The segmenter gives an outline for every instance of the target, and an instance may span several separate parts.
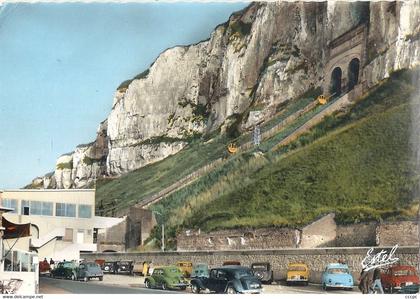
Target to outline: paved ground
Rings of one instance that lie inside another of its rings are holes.
[[[104,275],[103,281],[96,280],[92,280],[88,282],[81,282],[59,279],[54,279],[47,277],[42,277],[40,281],[40,293],[45,294],[63,294],[67,293],[80,294],[139,294],[137,293],[150,294],[179,293],[182,291],[165,291],[154,289],[151,290],[144,287],[144,278],[139,276],[119,275]],[[353,291],[337,290],[323,291],[319,285],[310,284],[309,286],[287,286],[281,283],[280,284],[274,283],[271,285],[264,285],[264,294],[323,294],[327,293],[332,294],[352,294],[359,293],[356,286]],[[184,292],[190,292],[189,288]]]
[[[84,282],[67,280],[63,279],[55,279],[47,277],[41,277],[40,282],[40,293],[43,294],[157,294],[174,293],[169,291],[156,290],[152,290],[144,288],[139,285],[135,286],[130,286],[126,284],[113,284],[109,283],[109,278],[107,279],[108,283],[104,280],[103,282],[95,281]]]

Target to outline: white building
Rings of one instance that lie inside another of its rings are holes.
[[[14,210],[2,215],[5,220],[18,224],[31,223],[31,236],[12,240],[4,244],[6,248],[13,246],[13,249],[38,252],[39,259],[70,260],[79,258],[81,252],[95,252],[97,249],[95,232],[99,229],[110,227],[122,222],[125,218],[95,217],[95,189],[19,189],[0,191],[1,205]]]

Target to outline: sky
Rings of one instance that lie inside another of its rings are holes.
[[[77,145],[94,141],[99,123],[107,117],[111,109],[113,94],[120,83],[133,77],[147,68],[161,52],[170,47],[195,43],[208,38],[217,25],[226,21],[232,12],[243,9],[248,3],[152,3],[88,3],[67,3],[63,4],[41,3],[31,4],[27,3],[0,5],[0,189],[22,188],[34,178],[54,170],[56,160],[60,155],[73,151]]]

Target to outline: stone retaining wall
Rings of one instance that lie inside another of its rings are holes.
[[[156,252],[134,253],[97,253],[81,254],[81,258],[91,262],[97,259],[104,259],[107,261],[130,260],[140,263],[144,261],[151,261],[153,265],[167,265],[174,264],[178,261],[190,261],[194,263],[207,263],[210,267],[214,267],[222,265],[223,261],[232,260],[240,261],[242,265],[249,266],[255,262],[262,262],[266,261],[270,262],[273,268],[274,278],[277,280],[285,279],[288,264],[294,262],[304,262],[310,267],[310,281],[314,283],[320,283],[322,272],[328,263],[336,262],[339,260],[345,261],[349,266],[355,279],[358,279],[361,268],[361,262],[370,248],[368,247],[360,247],[350,248],[346,248],[289,249],[251,251],[200,251],[190,252],[186,251],[182,252]],[[419,247],[399,247],[396,252],[396,257],[400,258],[400,263],[417,267],[419,264]],[[389,252],[391,247],[375,247],[375,253],[383,249]]]

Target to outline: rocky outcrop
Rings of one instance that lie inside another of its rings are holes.
[[[249,129],[255,124],[271,117],[282,103],[293,100],[313,88],[322,86],[328,45],[332,40],[360,24],[366,24],[368,31],[366,57],[367,64],[362,71],[362,78],[371,87],[397,69],[412,67],[419,63],[419,9],[417,1],[401,2],[305,2],[253,3],[244,10],[232,15],[227,22],[215,28],[209,39],[194,45],[171,48],[162,53],[148,69],[131,80],[124,81],[115,92],[113,107],[106,121],[101,124],[96,141],[91,144],[77,147],[74,153],[59,158],[54,176],[57,188],[79,188],[90,186],[96,177],[119,175],[158,161],[181,150],[193,139],[218,129],[222,132]]]

